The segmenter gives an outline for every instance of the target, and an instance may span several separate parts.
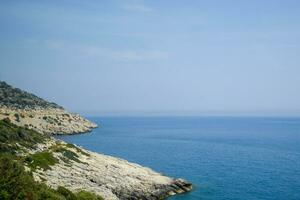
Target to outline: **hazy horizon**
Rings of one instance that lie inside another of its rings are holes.
[[[300,2],[295,0],[243,1],[154,1],[145,0],[59,1],[2,1],[0,5],[0,24],[1,28],[0,55],[0,79],[14,86],[33,93],[45,99],[56,103],[73,112],[77,112],[87,115],[186,115],[283,116],[300,116],[300,56]]]

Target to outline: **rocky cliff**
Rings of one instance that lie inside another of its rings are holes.
[[[0,81],[0,120],[5,118],[9,118],[11,122],[17,125],[26,127],[37,131],[42,133],[49,134],[70,134],[81,133],[89,131],[93,128],[97,128],[97,125],[85,119],[78,114],[69,113],[62,107],[54,103],[48,102],[32,94],[11,86],[4,82]]]

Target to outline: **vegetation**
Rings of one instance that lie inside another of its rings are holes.
[[[58,104],[48,102],[41,98],[40,98],[33,94],[29,93],[17,88],[14,88],[6,83],[7,82],[0,81],[0,106],[5,106],[14,108],[18,108],[22,109],[27,108],[38,108],[36,107],[45,108],[61,108],[63,107],[56,105]]]
[[[28,165],[30,168],[34,170],[38,167],[39,167],[45,170],[50,169],[51,164],[52,165],[54,165],[59,162],[58,161],[55,157],[53,157],[52,153],[47,151],[43,151],[45,152],[39,152],[29,156],[25,159],[28,163]]]
[[[101,197],[86,191],[81,191],[77,193],[74,193],[63,187],[59,187],[55,190],[48,187],[45,184],[36,182],[34,180],[30,173],[25,171],[20,161],[16,160],[15,156],[11,154],[6,154],[0,153],[0,199],[3,200],[19,199],[22,200],[104,200]]]
[[[13,160],[16,158],[10,154],[0,154],[0,199],[41,199],[38,197],[49,197],[47,199],[64,199],[62,198],[55,198],[58,197],[55,191],[51,189],[46,187],[45,185],[41,184],[35,182],[32,177],[29,173],[25,172],[20,162]]]
[[[50,188],[43,183],[39,183],[34,180],[30,172],[25,171],[24,166],[24,162],[27,162],[29,166],[33,169],[37,168],[38,166],[44,169],[48,169],[52,165],[54,165],[57,161],[55,157],[53,157],[52,152],[41,152],[28,156],[24,159],[16,153],[23,146],[29,148],[33,148],[36,143],[43,142],[47,137],[40,134],[35,131],[26,128],[22,128],[12,124],[7,120],[0,120],[0,200],[9,200],[13,199],[20,200],[104,200],[101,197],[86,191],[81,191],[77,193],[74,193],[63,187],[60,187],[55,190]],[[66,155],[71,158],[76,157],[74,151],[73,154]]]
[[[74,152],[68,149],[63,147],[60,147],[54,150],[57,152],[63,153],[62,154],[63,156],[68,159],[71,160],[76,161],[74,162],[82,163],[78,158],[79,156]]]
[[[103,198],[92,193],[84,191],[81,191],[77,193],[77,196],[78,200],[103,200]]]
[[[69,144],[66,144],[67,147],[76,149],[77,151],[86,156],[88,156],[90,155],[79,148],[77,147],[73,144],[67,143]]]
[[[9,152],[13,152],[19,148],[18,145],[20,145],[29,148],[33,148],[36,143],[40,143],[45,141],[48,137],[40,134],[37,132],[33,130],[25,128],[19,127],[11,123],[10,123],[9,119],[3,119],[5,120],[0,120],[0,153]]]
[[[20,119],[19,114],[15,113],[14,116],[15,116],[15,120],[18,122],[20,122]]]

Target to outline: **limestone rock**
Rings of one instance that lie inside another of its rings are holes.
[[[19,126],[25,127],[36,130],[41,133],[48,134],[72,134],[88,132],[97,127],[96,123],[91,122],[77,114],[68,113],[66,110],[58,108],[41,108],[29,109],[11,108],[3,105],[0,109],[0,119],[8,118],[11,122]]]
[[[33,172],[36,181],[45,180],[45,183],[51,187],[56,188],[61,185],[75,192],[82,190],[93,192],[103,197],[108,200],[129,199],[144,199],[151,200],[162,199],[176,194],[190,191],[193,188],[191,184],[182,179],[173,179],[156,172],[147,167],[143,167],[137,164],[131,163],[125,160],[105,155],[100,154],[85,150],[79,147],[74,148],[65,146],[67,144],[61,141],[56,141],[55,145],[61,145],[73,152],[78,156],[76,161],[65,158],[63,153],[57,152],[53,153],[59,162],[46,171],[40,169]],[[45,148],[39,148],[42,149],[52,149],[51,145],[45,143]]]
[[[63,107],[51,102],[49,102],[35,95],[17,88],[15,88],[7,84],[6,82],[0,81],[0,119],[8,118],[14,124],[36,130],[36,131],[47,134],[71,134],[88,132],[93,128],[97,128],[97,125],[85,119],[78,114],[68,113]]]

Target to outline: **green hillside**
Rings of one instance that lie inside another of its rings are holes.
[[[27,157],[21,156],[22,148],[34,148],[37,143],[45,141],[48,137],[42,135],[35,131],[20,127],[10,123],[8,120],[0,120],[0,200],[7,200],[17,199],[24,200],[63,200],[102,200],[102,198],[86,191],[81,191],[77,193],[74,193],[63,187],[60,187],[55,190],[50,188],[44,184],[35,182],[30,172],[25,171],[24,164],[29,161]],[[43,154],[39,154],[38,158],[35,158],[41,166],[51,165],[53,157],[50,155]]]
[[[27,108],[61,108],[62,110],[62,107],[54,103],[50,102],[47,101],[35,95],[22,90],[17,88],[15,88],[9,85],[5,82],[4,81],[0,81],[0,106],[5,106],[14,108],[18,108],[22,109]]]

